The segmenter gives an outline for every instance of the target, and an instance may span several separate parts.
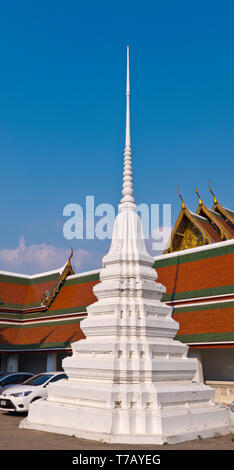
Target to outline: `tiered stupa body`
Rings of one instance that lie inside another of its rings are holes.
[[[226,408],[214,404],[214,391],[206,385],[193,382],[197,366],[196,360],[187,358],[188,347],[174,339],[180,325],[172,319],[172,308],[161,302],[161,298],[166,289],[157,281],[157,274],[153,266],[154,262],[145,249],[141,220],[137,214],[135,201],[133,196],[129,107],[129,49],[127,49],[127,98],[126,143],[124,157],[123,196],[115,222],[112,241],[109,252],[103,259],[103,268],[100,275],[100,282],[93,288],[98,301],[88,307],[88,318],[81,323],[86,339],[72,344],[73,356],[63,359],[63,367],[69,378],[49,386],[47,399],[31,404],[28,417],[20,426],[73,435],[80,437],[109,442],[162,444],[166,442],[177,442],[196,438],[200,436],[205,437],[228,433]]]

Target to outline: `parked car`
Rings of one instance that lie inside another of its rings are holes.
[[[17,384],[21,384],[27,380],[28,379],[34,376],[34,374],[25,372],[17,372],[13,373],[9,373],[0,375],[0,394],[3,392],[4,388],[12,386]]]
[[[63,372],[46,372],[34,376],[22,384],[13,386],[5,389],[0,396],[0,409],[11,412],[13,411],[18,413],[28,411],[29,404],[36,400],[47,396],[47,392],[46,387],[51,383],[58,381],[62,379],[67,379],[67,375]]]

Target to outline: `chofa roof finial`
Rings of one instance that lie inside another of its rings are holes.
[[[73,248],[71,247],[70,246],[71,252],[67,262],[67,265],[71,266],[71,259],[73,256]]]
[[[198,197],[199,201],[199,205],[202,205],[202,200],[198,192],[197,187],[195,182],[195,191]]]
[[[185,204],[182,196],[181,195],[180,190],[180,186],[178,186],[178,194],[182,202],[182,209],[186,209],[186,205]]]
[[[208,182],[209,187],[210,191],[213,196],[213,203],[215,204],[219,203],[218,202],[216,198],[214,193],[211,188],[210,182]]]

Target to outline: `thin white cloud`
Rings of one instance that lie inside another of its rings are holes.
[[[56,269],[62,267],[66,262],[70,253],[69,249],[58,248],[55,246],[44,243],[31,245],[27,246],[24,238],[21,237],[18,245],[16,248],[8,249],[0,249],[0,270],[4,270],[14,272],[20,272],[26,274],[34,274],[45,271]],[[73,252],[72,264],[76,267],[83,269],[90,258],[90,253],[83,249],[79,249]]]

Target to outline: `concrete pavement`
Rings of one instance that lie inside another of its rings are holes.
[[[19,429],[19,423],[25,416],[21,416],[0,411],[0,450],[145,450],[153,450],[234,450],[234,436],[230,434],[226,436],[219,436],[214,438],[200,439],[179,444],[162,446],[154,445],[156,446],[149,445],[145,446],[109,444],[93,441],[84,440],[62,435],[24,429]]]

